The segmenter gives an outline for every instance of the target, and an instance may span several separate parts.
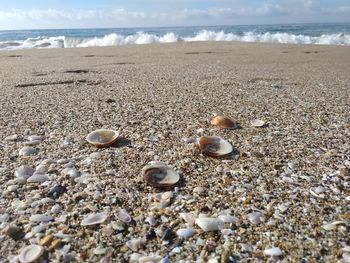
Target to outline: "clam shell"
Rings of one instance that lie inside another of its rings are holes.
[[[263,127],[265,125],[265,121],[258,119],[254,119],[256,120],[253,120],[250,122],[252,127]]]
[[[220,219],[216,218],[202,217],[196,219],[195,222],[202,230],[206,232],[211,231],[218,231],[224,228],[224,222]]]
[[[108,212],[101,212],[103,213],[91,214],[87,216],[87,217],[82,220],[81,225],[86,226],[94,225],[102,223],[108,218]]]
[[[132,219],[130,215],[123,209],[122,209],[118,212],[117,217],[118,219],[125,223],[130,223]]]
[[[216,157],[225,155],[230,154],[233,150],[233,148],[231,144],[225,140],[219,137],[213,136],[203,136],[199,138],[198,143],[200,149],[203,154],[210,156]]]
[[[237,123],[235,122],[231,119],[225,116],[220,115],[215,117],[211,120],[211,124],[220,128],[227,129],[233,129],[237,127]]]
[[[151,162],[151,163],[143,168],[142,172],[144,180],[149,184],[154,187],[167,187],[175,185],[180,179],[180,177],[178,173],[172,168],[160,162]]]
[[[262,223],[261,222],[262,213],[258,212],[253,212],[249,214],[248,213],[247,217],[250,222],[255,225],[260,224],[258,223]]]
[[[44,251],[44,249],[42,246],[36,245],[29,245],[21,250],[19,257],[19,261],[22,263],[28,263],[33,262],[35,261],[41,257]]]
[[[86,138],[86,139],[89,143],[94,145],[97,147],[107,147],[112,145],[116,142],[119,137],[119,132],[113,130],[103,129],[99,129],[90,133]]]
[[[191,237],[196,234],[196,231],[195,230],[190,228],[185,228],[187,229],[178,229],[176,233],[177,235],[178,236],[183,238],[187,238]]]
[[[269,256],[273,256],[277,257],[282,255],[283,253],[280,248],[276,247],[275,247],[268,249],[264,250],[264,254]]]

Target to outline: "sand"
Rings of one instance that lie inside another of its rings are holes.
[[[330,46],[206,42],[94,48],[29,50],[0,52],[0,262],[13,259],[29,244],[41,244],[46,251],[42,257],[57,262],[68,260],[83,262],[126,262],[152,254],[155,260],[169,256],[171,262],[216,262],[245,261],[322,262],[349,261],[350,149],[350,47]],[[181,181],[175,188],[160,190],[146,184],[141,175],[142,167],[152,160],[164,161],[180,173]],[[204,157],[190,138],[197,138],[203,135],[221,136],[235,147],[234,152],[224,158]],[[98,149],[84,141],[86,135],[99,127],[118,130],[123,138],[115,147]],[[224,231],[205,232],[198,226],[184,221],[179,214],[191,211],[197,217],[232,216],[225,222]],[[44,165],[40,183],[32,183],[15,177],[15,170],[22,165],[33,167]],[[211,126],[210,121],[217,114],[227,115],[240,124],[240,129],[224,130]],[[106,211],[108,218],[101,224],[91,227],[80,225],[87,215]],[[21,157],[18,152],[27,144],[29,135],[39,135],[34,155]],[[187,239],[178,238],[176,231],[183,228],[195,229],[195,234]],[[131,216],[133,222],[127,223],[118,220],[118,213],[122,208]],[[263,119],[267,125],[261,128],[250,127],[253,119]],[[172,198],[164,203],[160,194],[166,191]]]

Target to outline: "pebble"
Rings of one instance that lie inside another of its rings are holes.
[[[21,148],[19,152],[19,155],[22,156],[28,156],[33,155],[37,153],[37,149],[29,146],[24,146],[26,147]]]
[[[80,171],[75,168],[64,168],[66,169],[62,170],[61,174],[64,176],[69,176],[71,178],[76,178],[80,176],[81,175]]]
[[[248,213],[247,217],[250,222],[255,225],[260,224],[261,222],[262,213],[260,212],[253,212],[249,214]]]
[[[177,236],[181,237],[186,239],[187,238],[191,237],[196,234],[196,231],[194,229],[190,228],[185,228],[187,229],[178,229],[176,232]]]
[[[28,181],[26,182],[31,183],[42,183],[50,180],[48,176],[45,174],[34,174],[26,180]]]
[[[61,206],[58,204],[57,204],[53,206],[50,211],[51,211],[51,213],[55,214],[59,214],[62,210]]]
[[[24,165],[22,166],[21,166],[15,170],[15,176],[19,178],[22,178],[26,180],[33,175],[33,174],[35,170],[32,168],[28,166]]]
[[[4,138],[5,141],[7,142],[12,141],[16,141],[18,139],[18,135],[16,134],[12,135],[11,135]]]

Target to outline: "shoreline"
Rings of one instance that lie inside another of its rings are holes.
[[[349,145],[350,127],[349,111],[350,107],[350,47],[344,46],[282,44],[236,42],[184,42],[180,43],[59,49],[22,50],[10,51],[18,58],[1,51],[0,78],[0,147],[2,154],[0,161],[0,261],[12,259],[28,244],[41,244],[49,260],[73,259],[79,262],[91,262],[112,259],[123,262],[144,256],[169,257],[173,263],[182,260],[205,262],[228,262],[228,257],[244,262],[251,260],[334,261],[349,257],[348,229],[350,221],[348,208],[350,200],[350,149]],[[142,168],[154,159],[165,162],[179,172],[182,181],[174,188],[160,190],[149,185],[142,179]],[[190,140],[205,135],[219,136],[234,145],[235,153],[223,159],[204,156]],[[109,128],[119,131],[124,139],[117,147],[97,148],[85,142],[86,135],[98,128]],[[180,213],[191,213],[195,217],[225,218],[224,231],[203,231],[200,226],[185,221]],[[45,170],[42,182],[29,182],[16,177],[14,172],[22,165]],[[224,130],[212,126],[209,121],[217,114],[227,115],[239,123],[240,129]],[[109,217],[100,224],[92,227],[82,225],[85,216],[106,212]],[[28,136],[41,136],[32,156],[20,156],[19,151],[30,142]],[[179,238],[178,229],[194,229],[190,238]],[[254,119],[264,120],[268,125],[255,129],[250,123]],[[120,221],[120,210],[125,210],[132,219],[131,223]],[[16,242],[9,233],[9,226],[20,238]],[[162,196],[165,191],[171,198],[162,203]]]

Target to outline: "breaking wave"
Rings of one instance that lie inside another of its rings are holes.
[[[116,33],[109,34],[102,37],[88,38],[77,38],[62,36],[29,38],[25,40],[11,41],[6,41],[0,42],[0,50],[13,50],[20,49],[43,48],[68,48],[85,47],[112,46],[138,44],[171,43],[185,41],[185,42],[202,41],[229,41],[250,42],[273,43],[296,44],[309,44],[332,45],[343,45],[350,46],[350,34],[325,34],[318,36],[310,36],[301,34],[297,35],[288,33],[269,33],[271,32],[262,33],[246,32],[241,34],[227,33],[223,31],[215,31],[203,30],[191,36],[179,36],[172,32],[159,36],[152,34],[141,32],[131,35],[124,36]]]

